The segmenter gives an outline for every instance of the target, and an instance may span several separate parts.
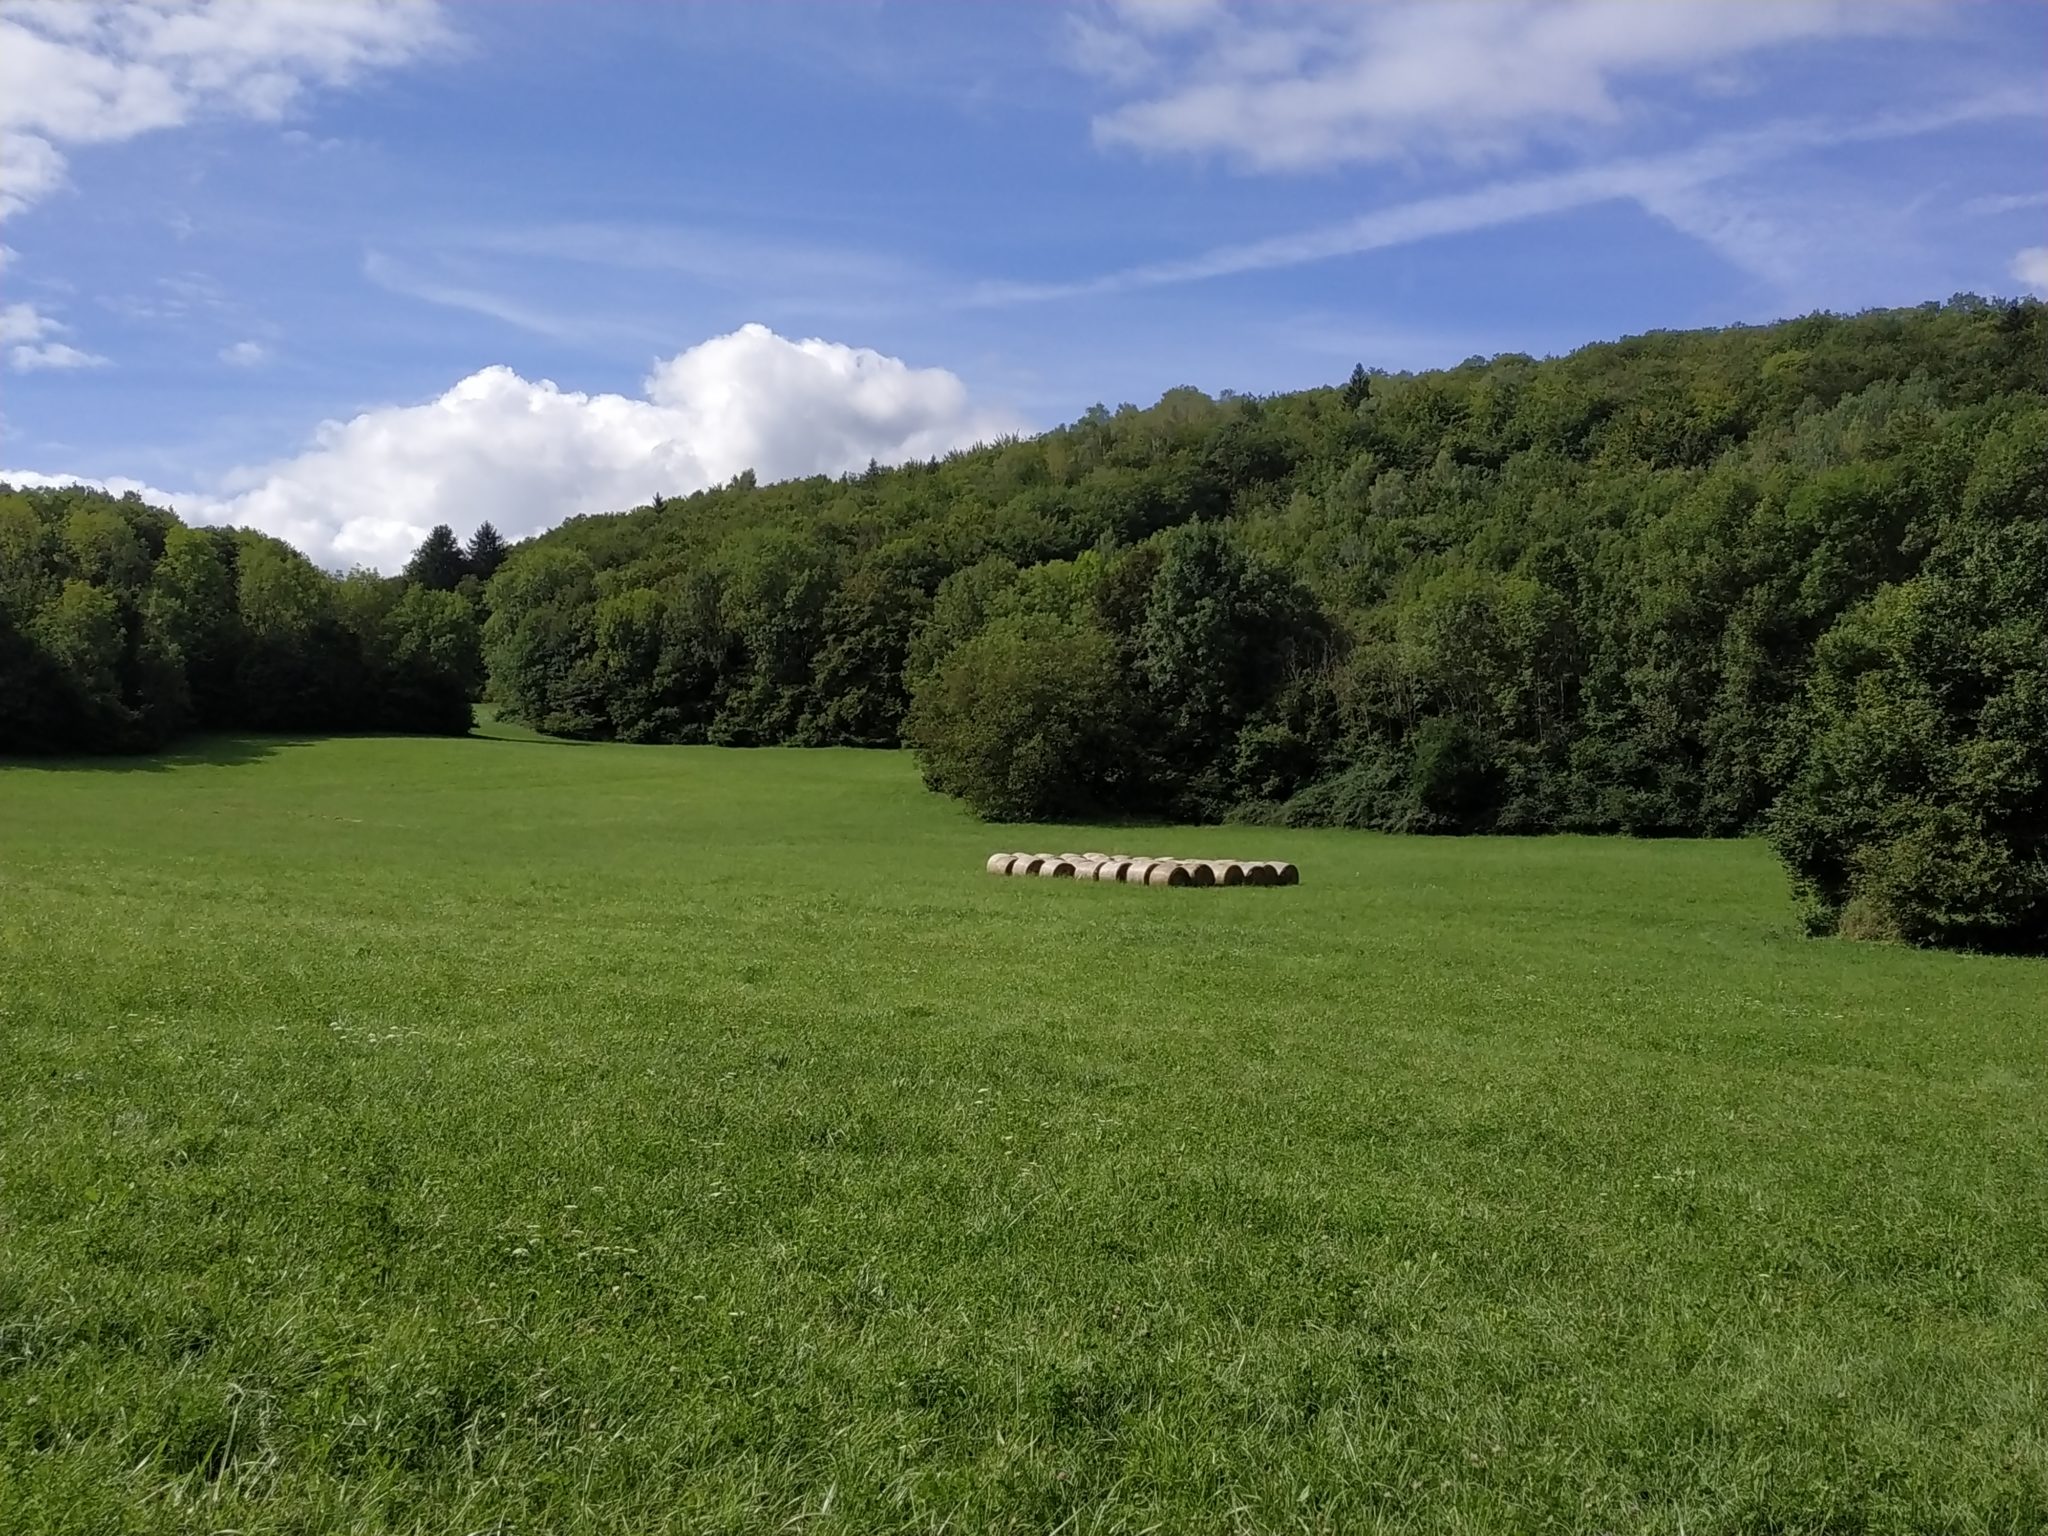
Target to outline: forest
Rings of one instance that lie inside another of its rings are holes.
[[[160,749],[188,731],[457,733],[470,729],[473,699],[482,687],[480,624],[484,588],[506,548],[488,521],[464,549],[446,528],[437,529],[400,577],[360,569],[341,577],[323,571],[283,541],[250,530],[188,526],[168,510],[83,487],[19,490],[0,485],[0,754],[139,753]]]
[[[472,553],[439,528],[404,577],[328,576],[262,534],[185,528],[166,512],[81,491],[0,496],[0,750],[146,750],[186,728],[460,730],[479,687],[506,714],[552,734],[632,742],[911,746],[929,784],[992,819],[1162,818],[1421,832],[1769,836],[1788,865],[1813,930],[2019,950],[2048,945],[2048,329],[2041,302],[1963,298],[1917,308],[1631,338],[1544,360],[1509,354],[1411,375],[1359,367],[1340,385],[1265,398],[1174,389],[1151,407],[1094,408],[1070,425],[925,462],[764,486],[752,477]]]

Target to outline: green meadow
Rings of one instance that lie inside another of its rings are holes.
[[[2048,966],[1801,937],[1779,867],[1760,843],[1405,838],[1253,828],[991,829],[923,789],[906,754],[570,745],[500,729],[472,739],[210,739],[163,757],[0,768],[0,1529],[9,1532],[1200,1532],[2029,1533],[2048,1529]],[[1103,848],[1296,860],[1294,889],[1151,890],[986,876],[991,850]]]

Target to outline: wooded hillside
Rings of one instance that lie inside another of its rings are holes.
[[[1131,814],[1445,832],[1773,833],[1822,927],[1840,918],[1931,940],[2034,943],[2048,917],[2048,337],[2042,304],[1960,299],[1944,305],[1707,332],[1650,334],[1544,361],[1509,355],[1415,376],[1357,371],[1345,386],[1261,399],[1175,390],[1150,409],[1094,409],[1069,427],[930,463],[765,487],[750,482],[565,526],[518,552],[493,586],[485,646],[494,697],[547,731],[634,741],[913,744],[930,783],[995,818]]]
[[[1151,408],[1092,409],[1072,425],[925,463],[760,487],[752,478],[612,516],[578,518],[503,557],[495,536],[468,553],[438,528],[402,578],[330,577],[262,534],[187,528],[162,510],[81,490],[0,494],[0,750],[147,750],[186,728],[461,730],[482,660],[490,698],[548,733],[633,742],[912,745],[930,784],[995,819],[1132,815],[1447,832],[1770,833],[1815,922],[1940,942],[2026,947],[2048,942],[2048,329],[2041,302],[1945,304],[1718,331],[1650,334],[1542,361],[1512,354],[1412,376],[1357,370],[1344,385],[1263,399],[1174,389]]]

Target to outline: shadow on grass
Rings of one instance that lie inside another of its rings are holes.
[[[608,744],[590,740],[546,735],[521,727],[504,724],[493,724],[473,730],[461,739],[469,741],[519,745],[557,745],[577,747],[586,747]]]
[[[236,734],[186,738],[170,748],[148,754],[46,757],[15,757],[0,755],[0,769],[58,772],[147,773],[202,766],[237,767],[264,761],[282,749],[312,744],[317,738],[308,736]]]

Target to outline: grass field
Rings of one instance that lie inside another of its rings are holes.
[[[924,791],[902,755],[584,746],[497,739],[218,742],[148,762],[0,767],[0,1530],[7,1532],[1227,1531],[2028,1533],[2048,1530],[2048,967],[1801,938],[1770,855],[1758,844],[1394,839],[1331,832],[990,830]],[[987,877],[989,850],[1104,845],[1298,860],[1300,888],[1166,892]]]

